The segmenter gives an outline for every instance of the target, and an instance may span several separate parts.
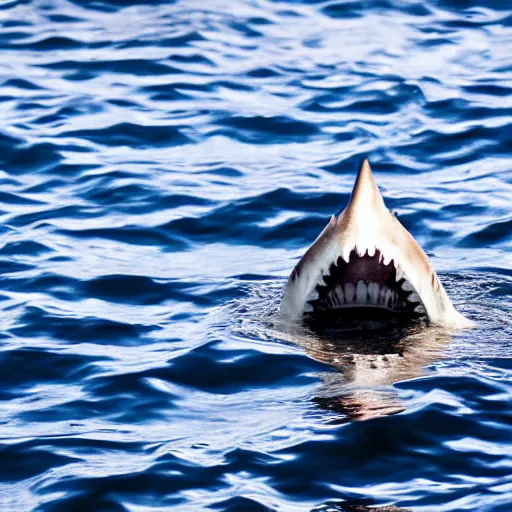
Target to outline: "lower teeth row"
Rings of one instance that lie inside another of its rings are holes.
[[[394,308],[397,303],[397,295],[395,291],[375,283],[370,283],[367,285],[361,280],[355,285],[351,283],[339,284],[327,294],[326,299],[327,304],[333,309],[345,305],[377,305],[383,307]]]

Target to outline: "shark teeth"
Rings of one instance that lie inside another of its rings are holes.
[[[341,258],[343,259],[345,263],[348,263],[350,259],[350,255],[352,251],[352,249],[348,247],[344,248],[341,254]]]
[[[408,301],[412,303],[421,303],[421,300],[419,296],[416,292],[412,292],[407,298]]]
[[[406,299],[400,296],[398,291],[375,282],[371,282],[367,284],[362,280],[359,280],[357,284],[349,283],[345,283],[343,286],[339,284],[333,289],[326,294],[323,300],[325,304],[323,309],[338,309],[353,306],[372,306],[390,309],[395,309],[402,302],[406,301],[410,303],[415,313],[423,313],[424,309],[418,295],[415,293],[410,294]],[[311,304],[319,300],[319,295],[316,293],[310,296],[308,303],[307,313],[313,310]]]
[[[332,302],[335,306],[336,307],[342,307],[344,303],[344,298],[345,294],[344,293],[343,288],[341,285],[337,285],[335,289],[329,293]]]
[[[379,302],[380,289],[379,285],[376,283],[370,283],[368,286],[368,294],[371,304],[375,305]]]
[[[404,291],[408,291],[410,292],[414,291],[414,287],[406,280],[402,283],[401,287]]]
[[[426,314],[426,312],[424,306],[422,304],[418,304],[414,309],[414,312],[418,314]]]
[[[388,288],[386,289],[385,298],[385,302],[384,306],[385,306],[391,309],[394,305],[396,301],[396,293]]]
[[[344,292],[345,296],[346,304],[352,304],[354,303],[355,295],[355,288],[353,284],[351,283],[345,283],[344,288]]]
[[[382,254],[382,261],[383,265],[387,266],[388,265],[391,263],[392,259],[391,257],[383,253]]]
[[[408,282],[402,269],[391,258],[386,266],[383,262],[387,260],[377,248],[371,256],[367,250],[361,257],[354,248],[347,256],[339,255],[320,273],[317,284],[308,297],[304,312],[311,313],[354,307],[364,307],[368,306],[386,309],[397,312],[420,314],[425,312],[421,299],[410,282]]]
[[[366,284],[361,280],[357,283],[356,290],[356,303],[361,304],[366,304],[367,302],[368,294],[368,290]]]

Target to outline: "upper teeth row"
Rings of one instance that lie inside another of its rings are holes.
[[[360,257],[364,256],[367,253],[371,257],[375,256],[376,251],[380,251],[380,260],[383,264],[387,266],[391,262],[393,258],[392,256],[383,252],[381,248],[378,248],[374,246],[364,247],[356,247],[352,248],[345,246],[342,251],[339,255],[346,263],[349,263],[351,253],[354,252]]]

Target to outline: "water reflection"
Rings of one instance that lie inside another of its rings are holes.
[[[384,507],[369,507],[364,505],[354,504],[346,502],[339,504],[326,504],[312,510],[312,512],[410,512],[410,509],[398,508],[394,506]]]
[[[371,322],[347,329],[332,329],[326,328],[311,330],[306,327],[287,328],[286,339],[304,348],[311,358],[329,365],[339,371],[335,372],[327,372],[321,376],[322,384],[317,391],[314,400],[320,407],[342,414],[341,421],[362,420],[384,415],[395,414],[404,410],[396,391],[391,385],[397,382],[418,377],[427,374],[426,366],[443,357],[443,350],[452,339],[453,333],[449,330],[426,325],[419,322],[406,325]]]

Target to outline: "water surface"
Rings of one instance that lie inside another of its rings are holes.
[[[0,218],[0,382],[0,507],[2,511],[264,511],[357,510],[378,505],[414,511],[512,511],[512,246],[511,242],[512,12],[506,2],[477,0],[365,1],[178,0],[174,1],[10,0],[0,3]],[[280,329],[272,321],[286,277],[329,218],[347,202],[359,162],[368,155],[387,203],[424,248],[457,307],[479,325],[473,330],[452,333],[432,328],[333,337]]]

